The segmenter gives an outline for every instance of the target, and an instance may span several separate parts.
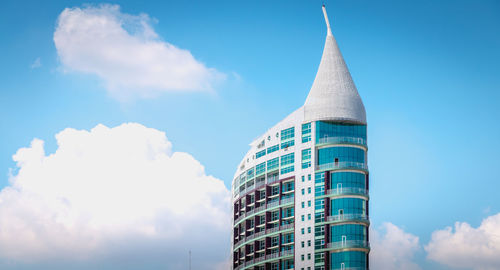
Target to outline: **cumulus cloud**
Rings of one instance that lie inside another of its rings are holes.
[[[401,269],[410,270],[420,270],[421,268],[413,261],[415,253],[420,250],[419,238],[416,236],[406,232],[392,223],[384,223],[379,231],[371,228],[370,235],[371,248],[370,259],[370,265],[373,270],[397,270]]]
[[[435,231],[432,235],[431,241],[425,247],[427,254],[427,258],[433,260],[442,264],[457,268],[464,268],[480,270],[500,269],[500,212],[483,220],[479,227],[475,228],[465,222],[456,222],[454,228],[448,227],[442,230]]]
[[[151,97],[163,91],[173,91],[212,90],[215,83],[226,78],[224,74],[196,60],[188,50],[182,49],[160,39],[152,26],[152,21],[147,14],[133,15],[122,13],[118,5],[103,4],[98,6],[89,5],[84,7],[67,8],[59,15],[54,36],[54,40],[58,55],[63,66],[66,70],[94,74],[103,80],[108,91],[115,97],[122,99],[134,96],[145,97]]]
[[[10,177],[10,185],[0,191],[0,260],[19,263],[41,263],[50,261],[89,262],[97,260],[107,260],[118,257],[123,261],[141,262],[141,269],[147,269],[145,262],[164,269],[186,269],[188,249],[193,250],[193,268],[198,269],[215,269],[227,260],[229,252],[230,219],[229,208],[230,193],[221,180],[206,174],[204,168],[197,160],[187,153],[172,151],[172,145],[163,132],[134,123],[130,123],[111,128],[99,125],[88,131],[68,128],[57,134],[57,150],[52,154],[46,155],[43,141],[35,138],[29,147],[19,149],[13,157],[18,166]]]

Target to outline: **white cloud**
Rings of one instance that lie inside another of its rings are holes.
[[[35,60],[30,66],[31,69],[35,69],[38,68],[42,66],[40,57],[36,58]]]
[[[58,147],[54,154],[46,155],[43,141],[34,138],[30,147],[19,149],[13,158],[17,163],[17,172],[10,176],[11,185],[0,191],[0,260],[12,261],[21,264],[63,260],[71,262],[89,262],[119,255],[132,261],[135,255],[138,261],[147,261],[146,256],[165,269],[184,269],[187,264],[187,251],[193,249],[193,268],[198,269],[214,269],[228,258],[230,227],[229,207],[230,193],[222,181],[206,174],[202,165],[189,154],[180,152],[172,152],[172,146],[163,132],[134,123],[130,123],[111,128],[99,125],[89,131],[84,130],[66,129],[56,135]]]
[[[420,250],[419,239],[417,236],[404,232],[402,229],[391,223],[384,223],[380,232],[374,229],[371,229],[370,234],[371,254],[370,252],[370,268],[374,270],[397,270],[401,269],[410,270],[417,270],[422,269],[413,261],[415,253]]]
[[[167,42],[161,40],[150,24],[152,20],[146,14],[134,15],[121,13],[118,5],[103,4],[98,6],[89,5],[82,8],[66,8],[59,16],[54,36],[54,40],[60,60],[66,70],[94,74],[103,79],[109,92],[115,97],[120,99],[129,98],[134,96],[145,97],[153,96],[163,91],[173,91],[211,90],[216,82],[224,79],[225,75],[212,68],[209,68],[194,58],[188,50],[181,49]]]
[[[478,228],[474,228],[466,222],[456,222],[454,230],[450,227],[433,232],[431,240],[425,247],[427,254],[427,258],[451,267],[481,270],[500,269],[500,212],[483,220],[481,224]]]

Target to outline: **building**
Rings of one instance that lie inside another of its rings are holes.
[[[327,27],[327,35],[322,57],[316,77],[304,105],[270,129],[251,144],[251,148],[245,156],[236,171],[232,185],[233,220],[232,243],[232,257],[233,269],[299,269],[303,270],[322,269],[369,269],[369,213],[366,118],[364,106],[331,31],[324,5],[323,10]]]

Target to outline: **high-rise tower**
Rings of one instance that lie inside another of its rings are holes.
[[[368,204],[368,186],[366,115],[364,106],[331,31],[324,5],[323,11],[327,27],[327,35],[322,57],[316,77],[304,105],[270,129],[251,144],[251,148],[245,156],[236,171],[232,185],[233,202],[232,261],[233,269],[271,270],[292,269],[310,270],[351,269],[361,270],[369,269]]]

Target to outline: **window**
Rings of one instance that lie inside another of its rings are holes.
[[[311,220],[311,214],[306,215],[308,216],[308,220]]]
[[[293,140],[289,140],[291,141],[288,141],[281,143],[281,149],[287,148],[291,146],[294,146],[294,142],[296,141]]]
[[[304,234],[305,233],[305,229],[303,228],[301,228],[301,234]]]
[[[311,174],[308,174],[308,181],[311,181]]]
[[[303,176],[301,178],[303,183],[304,181],[305,183],[305,176]]]
[[[267,154],[269,154],[278,150],[279,150],[279,144],[272,146],[267,148]]]
[[[284,166],[289,165],[294,163],[294,153],[291,153],[280,157],[280,166]]]
[[[307,149],[303,149],[301,153],[302,153],[302,161],[309,160],[311,159],[311,149],[309,148]]]
[[[282,168],[280,172],[280,174],[285,174],[291,172],[295,171],[294,170],[294,166],[290,166],[288,167]]]
[[[305,221],[305,216],[303,215],[301,215],[301,221]]]
[[[278,157],[267,161],[267,168],[269,172],[270,170],[278,168],[279,164],[279,159]]]
[[[305,242],[303,241],[301,243],[301,247],[304,248],[305,244],[304,246]]]
[[[272,237],[271,240],[271,246],[275,246],[278,245],[279,241],[279,237],[277,235],[276,237]]]
[[[305,257],[303,253],[301,256],[301,261],[304,261],[304,257]]]
[[[311,165],[311,149],[309,148],[307,149],[302,150],[302,169],[305,169],[310,167]]]
[[[266,167],[266,163],[264,162],[259,164],[256,167],[256,175],[259,175],[265,173]]]
[[[308,194],[311,194],[311,187],[308,187]]]
[[[311,254],[309,252],[307,255],[307,259],[310,260],[311,258]]]
[[[311,207],[311,200],[309,200],[307,204],[308,204],[308,207]]]
[[[302,209],[303,208],[305,208],[305,202],[301,202]]]
[[[294,138],[294,127],[289,128],[284,130],[281,130],[281,141],[283,141]]]
[[[271,188],[271,192],[270,196],[278,195],[280,193],[280,189],[279,185],[275,185],[277,186],[272,186]]]
[[[305,143],[311,141],[311,123],[307,123],[302,125],[302,143]]]
[[[307,246],[309,246],[310,248],[311,244],[311,240],[308,240],[307,242]]]
[[[279,219],[279,210],[277,211],[271,212],[271,221],[275,221]]]
[[[307,230],[308,233],[311,233],[311,227],[308,227]]]
[[[305,189],[303,189],[305,188],[301,189],[301,194],[304,195],[305,195]]]
[[[311,167],[311,161],[305,161],[307,162],[302,162],[301,167],[302,169],[306,169],[310,167]]]
[[[283,192],[287,192],[295,190],[294,189],[294,182],[292,181],[284,183],[283,184]]]
[[[263,150],[256,153],[256,158],[259,158],[265,155],[266,154],[266,150]]]
[[[318,149],[317,154],[317,165],[322,165],[327,164],[339,166],[355,166],[363,169],[365,161],[365,152],[362,148],[349,147],[332,147],[322,148]]]

